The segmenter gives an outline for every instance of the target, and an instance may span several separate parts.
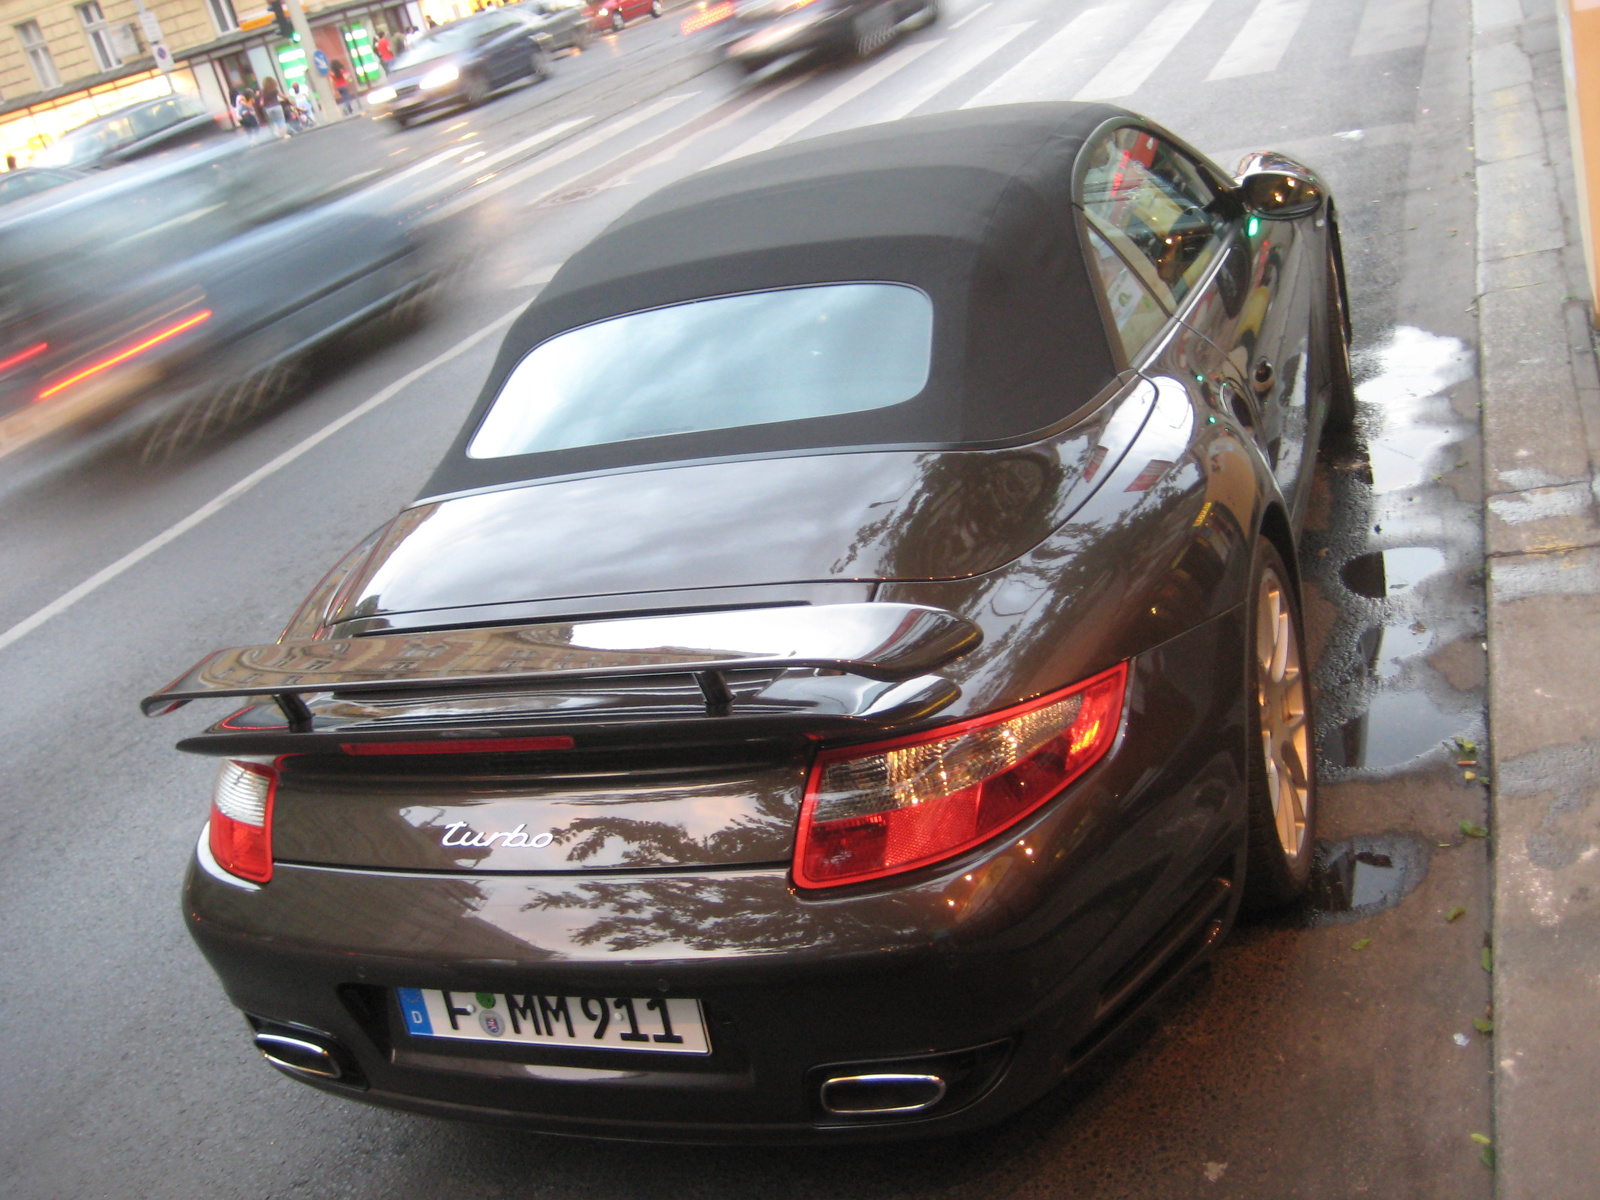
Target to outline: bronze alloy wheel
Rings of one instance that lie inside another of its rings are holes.
[[[1250,753],[1250,859],[1246,899],[1255,908],[1277,907],[1298,898],[1308,882],[1314,846],[1316,783],[1309,689],[1304,657],[1300,607],[1290,577],[1276,548],[1264,538],[1258,540],[1250,606],[1249,696],[1253,701]]]

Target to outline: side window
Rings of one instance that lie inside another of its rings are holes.
[[[1147,286],[1097,229],[1091,226],[1089,233],[1090,252],[1108,309],[1127,362],[1136,359],[1140,350],[1162,329],[1168,315]]]
[[[1227,235],[1227,221],[1219,210],[1218,195],[1195,164],[1169,144],[1138,128],[1122,127],[1089,149],[1080,202],[1094,223],[1120,250],[1131,248],[1146,260],[1175,303],[1180,303],[1221,249]]]

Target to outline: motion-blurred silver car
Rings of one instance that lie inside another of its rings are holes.
[[[161,459],[264,409],[288,394],[309,351],[346,328],[423,298],[444,270],[434,234],[417,221],[418,199],[409,181],[391,183],[358,126],[255,147],[238,138],[93,176],[61,189],[60,198],[17,204],[0,217],[0,455],[83,423],[127,418],[144,429],[146,458]]]
[[[391,117],[402,128],[415,118],[440,109],[477,106],[503,85],[525,78],[542,79],[548,74],[551,37],[543,27],[539,14],[513,9],[493,9],[439,27],[417,41],[390,63],[387,83],[366,93],[367,104],[374,113]]]

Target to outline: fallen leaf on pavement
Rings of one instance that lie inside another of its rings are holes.
[[[1453,923],[1461,917],[1465,915],[1467,910],[1461,906],[1456,906],[1451,908],[1445,916],[1446,923]]]
[[[1493,952],[1491,947],[1486,946],[1481,949],[1480,962],[1483,970],[1488,973],[1493,973]]]
[[[1482,839],[1487,837],[1489,833],[1488,828],[1463,819],[1459,824],[1459,828],[1465,836]]]
[[[1367,937],[1363,937],[1351,944],[1351,949],[1358,951],[1363,950],[1370,945],[1371,939]]]
[[[1476,1030],[1480,1033],[1485,1035],[1489,1035],[1493,1033],[1494,1027],[1492,1020],[1480,1017],[1474,1019],[1473,1024]]]

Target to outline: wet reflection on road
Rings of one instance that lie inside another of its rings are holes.
[[[1484,721],[1481,671],[1462,670],[1463,659],[1481,655],[1485,610],[1482,585],[1481,483],[1467,460],[1475,457],[1474,421],[1461,412],[1448,393],[1473,374],[1472,354],[1462,341],[1403,326],[1356,360],[1360,414],[1356,434],[1345,445],[1328,448],[1323,514],[1313,514],[1305,558],[1308,581],[1337,612],[1316,668],[1319,746],[1325,783],[1356,774],[1382,773],[1442,757],[1444,745],[1456,736],[1481,736]]]

